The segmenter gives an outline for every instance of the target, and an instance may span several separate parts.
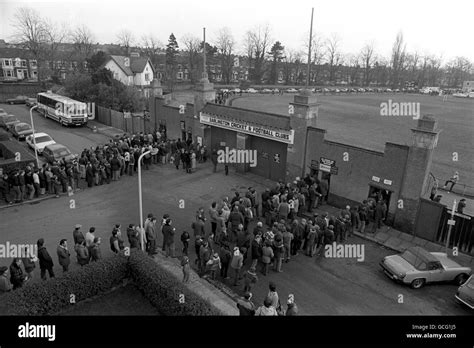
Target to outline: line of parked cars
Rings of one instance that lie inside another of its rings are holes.
[[[72,154],[70,150],[64,145],[56,143],[50,135],[42,132],[35,132],[33,135],[33,130],[28,123],[21,122],[13,115],[7,113],[4,109],[0,109],[0,127],[9,131],[14,137],[20,141],[25,140],[26,144],[34,151],[36,148],[38,155],[43,155],[45,160],[49,163],[63,160],[67,162],[70,162],[77,158],[77,154]]]
[[[419,93],[420,90],[413,88],[392,89],[390,88],[373,88],[365,87],[367,88],[331,87],[327,87],[323,88],[311,88],[312,93]],[[280,94],[281,92],[286,93],[297,93],[303,90],[304,88],[297,89],[295,88],[283,88],[285,89],[272,88],[254,89],[256,88],[240,89],[241,88],[227,89],[225,88],[218,90],[223,93],[236,94],[246,93],[249,94]]]
[[[414,289],[421,289],[425,284],[432,283],[451,282],[459,286],[458,290],[454,296],[457,301],[465,305],[470,309],[474,309],[474,278],[471,268],[462,266],[448,257],[446,253],[438,252],[429,252],[420,247],[411,247],[402,253],[385,257],[380,263],[383,272],[391,279],[399,283],[409,285]]]

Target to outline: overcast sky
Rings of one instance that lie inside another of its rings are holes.
[[[96,41],[103,43],[117,42],[116,35],[121,29],[130,29],[138,39],[144,34],[152,33],[165,45],[170,34],[174,33],[180,44],[180,38],[189,33],[202,36],[202,26],[207,28],[207,41],[211,42],[219,28],[226,26],[230,28],[240,48],[245,31],[259,25],[269,24],[273,39],[278,40],[287,48],[304,51],[304,41],[309,32],[311,8],[315,7],[314,32],[326,37],[336,32],[341,39],[341,47],[344,53],[358,53],[365,43],[374,41],[376,52],[388,58],[397,32],[403,32],[408,51],[418,51],[420,55],[431,54],[443,57],[443,63],[456,56],[464,56],[474,62],[473,28],[474,0],[441,1],[437,0],[327,0],[323,1],[301,0],[205,0],[198,1],[186,0],[163,1],[133,0],[85,0],[79,1],[67,0],[46,2],[37,0],[21,1],[0,0],[0,38],[10,41],[13,30],[12,23],[16,10],[24,5],[38,10],[42,16],[48,17],[57,22],[65,22],[71,26],[85,24],[94,33]]]

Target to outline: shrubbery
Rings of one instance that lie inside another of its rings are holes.
[[[94,262],[56,278],[50,279],[48,281],[31,284],[0,297],[0,314],[7,315],[53,315],[71,305],[71,295],[74,295],[76,303],[80,301],[100,294],[109,290],[113,287],[121,283],[124,278],[128,276],[127,258],[123,256],[114,256],[97,262]]]
[[[146,254],[140,251],[132,250],[130,257],[116,255],[98,262],[94,262],[56,278],[43,282],[28,285],[0,297],[0,315],[55,315],[71,305],[71,295],[74,295],[75,303],[106,292],[115,286],[120,285],[125,278],[129,277],[148,299],[163,315],[176,316],[184,315],[195,316],[224,315],[206,301],[186,288],[184,284],[171,273],[158,264]],[[184,295],[185,302],[180,304],[180,295]]]
[[[149,256],[139,251],[132,251],[131,255],[129,259],[130,275],[136,285],[144,294],[148,299],[163,315],[172,316],[182,316],[180,315],[197,316],[222,315],[224,314],[213,308],[209,303],[186,288],[186,286],[170,272],[156,264]],[[180,295],[184,295],[185,303],[179,303]]]

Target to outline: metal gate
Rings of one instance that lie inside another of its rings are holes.
[[[460,252],[470,254],[474,254],[473,250],[474,240],[474,221],[473,217],[468,215],[455,213],[454,218],[455,223],[452,229],[449,243],[449,247],[457,247]],[[449,227],[448,222],[451,218],[452,210],[446,207],[443,209],[435,241],[445,246],[448,236],[448,231]]]

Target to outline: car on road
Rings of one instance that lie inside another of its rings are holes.
[[[74,154],[72,154],[70,150],[65,146],[61,144],[56,143],[54,144],[45,146],[43,150],[43,155],[47,162],[52,163],[56,161],[60,161],[63,160],[68,163],[72,161],[78,157]]]
[[[462,266],[447,257],[446,253],[434,252],[429,252],[420,247],[412,247],[400,254],[388,256],[383,259],[380,264],[385,274],[390,278],[395,281],[410,285],[413,289],[419,289],[428,283],[441,282],[453,282],[458,285],[463,284],[468,278],[472,272],[471,268]]]
[[[10,126],[10,131],[14,137],[18,139],[18,140],[22,140],[26,139],[26,137],[32,134],[33,134],[33,130],[29,124],[24,122],[20,122]]]
[[[358,92],[359,92],[363,93],[367,91],[363,88],[358,88]]]
[[[4,109],[0,109],[0,117],[3,116],[9,115],[8,114]]]
[[[464,304],[465,305],[471,309],[474,309],[474,275],[472,275],[466,282],[459,287],[455,295],[455,299],[460,303]]]
[[[257,89],[252,88],[248,88],[248,89],[243,92],[254,94],[259,92],[256,90]]]
[[[46,146],[56,144],[56,143],[48,134],[40,132],[41,133],[36,133],[26,137],[26,142],[28,146],[34,150],[35,150],[35,146],[39,155],[42,155],[43,151]]]
[[[241,93],[241,89],[239,88],[235,88],[233,89],[229,92],[237,93]]]
[[[13,115],[3,115],[1,116],[0,117],[0,127],[5,128],[3,129],[8,129],[13,125],[21,122]]]
[[[261,90],[261,93],[268,94],[268,93],[272,93],[272,90],[270,89],[264,88],[266,89]]]
[[[299,93],[297,92],[299,91],[294,88],[289,88],[291,89],[287,89],[286,92],[289,93]]]
[[[8,99],[7,98],[6,103],[13,105],[14,104],[25,104],[28,97],[24,96],[16,96],[18,97]]]
[[[37,101],[36,98],[27,98],[26,102],[25,103],[27,107],[32,107],[36,105],[37,105]]]

